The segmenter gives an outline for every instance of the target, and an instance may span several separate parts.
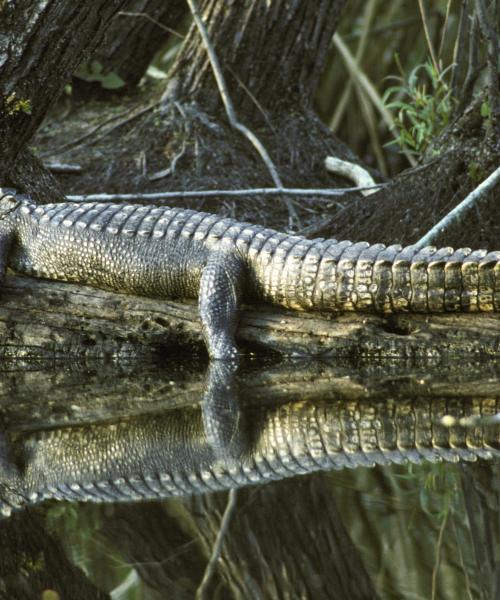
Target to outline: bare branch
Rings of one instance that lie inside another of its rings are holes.
[[[359,186],[365,188],[361,192],[364,197],[377,192],[379,190],[373,188],[376,184],[369,172],[357,164],[339,159],[335,157],[330,156],[325,159],[325,166],[329,171],[343,176],[351,180]]]
[[[180,33],[173,29],[164,25],[160,22],[152,17],[148,14],[144,12],[138,12],[120,11],[117,15],[122,16],[135,17],[144,18],[157,26],[166,32],[171,34],[183,40],[184,36]]]
[[[453,97],[458,98],[458,80],[462,75],[464,67],[466,39],[469,28],[468,7],[469,0],[462,0],[459,19],[458,31],[455,44],[451,80],[451,92]]]
[[[333,43],[342,56],[346,66],[351,73],[355,73],[356,78],[356,82],[364,91],[380,114],[390,132],[394,135],[395,128],[393,116],[385,106],[378,92],[373,84],[364,72],[359,67],[349,49],[339,34],[335,33],[333,37]],[[411,166],[416,166],[418,161],[407,151],[402,151]]]
[[[216,565],[220,557],[223,541],[229,526],[232,516],[236,507],[237,491],[236,489],[231,489],[228,494],[228,501],[222,518],[221,523],[212,551],[210,559],[205,570],[203,578],[196,592],[196,600],[202,600],[208,596],[206,596],[207,590],[216,568]]]
[[[424,236],[414,245],[419,249],[433,242],[437,236],[447,229],[451,224],[459,219],[466,210],[470,207],[483,195],[494,187],[500,180],[500,166],[494,171],[458,205],[442,219]]]
[[[156,101],[138,110],[134,108],[128,109],[121,113],[105,120],[84,134],[63,145],[49,151],[43,153],[38,157],[41,158],[62,154],[67,150],[77,146],[92,145],[115,130],[127,124],[158,106],[159,102]],[[101,129],[119,119],[119,122],[87,142],[85,142]]]
[[[142,193],[121,193],[113,194],[101,193],[82,195],[67,195],[66,200],[74,202],[103,202],[122,201],[126,202],[135,201],[152,201],[166,199],[179,199],[222,196],[233,197],[260,195],[269,195],[273,196],[281,194],[295,196],[317,196],[328,197],[341,196],[348,193],[382,188],[386,184],[374,184],[376,185],[342,188],[332,188],[328,189],[324,188],[313,189],[307,188],[258,188],[223,190],[197,190]]]
[[[44,164],[45,168],[51,172],[55,173],[76,174],[80,174],[83,170],[82,166],[78,164],[63,163],[57,162],[48,162]]]

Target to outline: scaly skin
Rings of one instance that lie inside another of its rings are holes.
[[[37,207],[31,200],[0,191],[0,272],[7,266],[23,274],[63,281],[76,282],[116,291],[161,298],[198,297],[205,339],[211,358],[229,359],[237,356],[234,338],[240,301],[246,297],[297,310],[399,312],[500,311],[500,252],[428,247],[418,251],[412,246],[405,247],[332,240],[311,240],[218,216],[189,210],[151,206],[84,203],[47,204]]]
[[[80,427],[76,426],[32,433],[17,433],[6,446],[16,468],[0,463],[0,514],[9,515],[11,510],[50,499],[101,502],[144,500],[203,493],[261,483],[322,470],[428,461],[475,461],[479,458],[491,459],[500,455],[499,430],[495,426],[445,427],[439,420],[445,415],[449,418],[490,416],[500,410],[499,399],[460,399],[434,398],[410,400],[361,400],[348,402],[341,400],[290,403],[276,407],[264,406],[242,410],[232,421],[239,424],[231,431],[232,439],[223,441],[218,432],[214,436],[206,426],[207,416],[194,407],[168,411],[161,415],[150,415],[119,422]],[[225,415],[214,415],[212,406],[208,418],[220,423]]]

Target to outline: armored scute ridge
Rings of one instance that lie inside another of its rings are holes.
[[[7,517],[13,509],[51,499],[98,502],[136,501],[202,493],[268,482],[314,471],[424,461],[472,461],[500,456],[500,431],[498,427],[477,425],[467,428],[457,426],[447,427],[442,424],[442,416],[455,419],[490,416],[500,411],[499,400],[479,399],[458,400],[433,398],[410,401],[331,401],[293,403],[276,407],[258,407],[241,414],[237,422],[249,424],[235,431],[233,437],[238,443],[230,449],[219,447],[220,437],[214,442],[204,431],[200,411],[192,407],[116,423],[60,429],[36,433],[18,433],[4,444],[7,452],[0,457],[0,512]],[[9,466],[8,456],[16,456],[16,462]],[[23,464],[21,470],[14,464]]]
[[[154,297],[198,297],[203,330],[210,355],[214,358],[233,358],[236,354],[234,339],[239,303],[246,297],[298,310],[398,312],[500,311],[500,252],[472,251],[468,249],[402,247],[334,240],[311,240],[205,213],[166,207],[88,203],[67,203],[36,206],[32,201],[4,192],[0,200],[0,268],[7,266],[21,273],[55,280],[77,282],[111,290]]]

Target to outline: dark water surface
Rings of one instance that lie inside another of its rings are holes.
[[[189,598],[302,599],[494,599],[500,595],[500,432],[496,416],[500,411],[500,365],[459,361],[442,363],[278,361],[248,362],[239,369],[190,359],[155,363],[10,363],[0,374],[0,598],[86,599],[95,598],[131,599]]]

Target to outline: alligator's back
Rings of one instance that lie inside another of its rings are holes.
[[[163,297],[197,297],[202,266],[206,259],[205,240],[211,236],[216,224],[228,226],[228,221],[214,215],[167,207],[87,203],[79,205],[66,203],[37,206],[25,202],[16,215],[16,240],[8,263],[14,270],[30,275],[57,280],[76,282],[124,292]]]

